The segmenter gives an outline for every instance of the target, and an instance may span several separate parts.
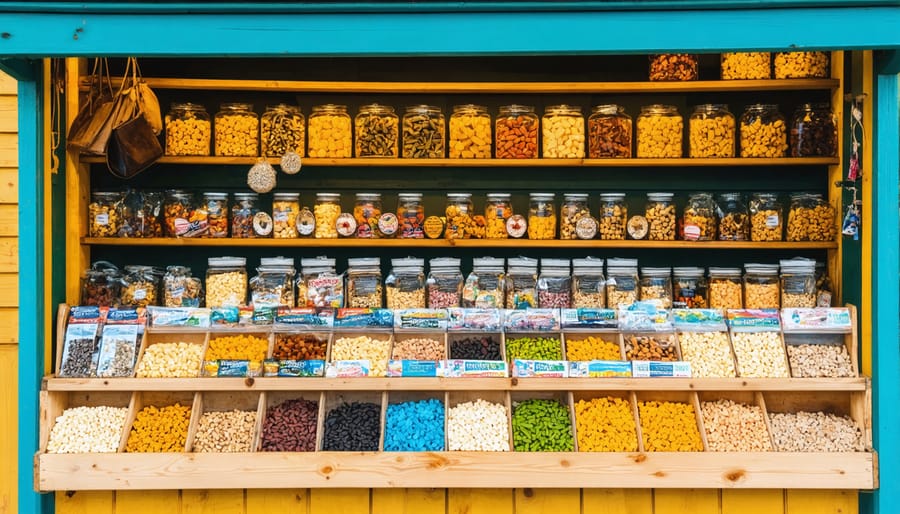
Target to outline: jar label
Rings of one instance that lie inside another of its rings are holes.
[[[527,232],[527,222],[523,215],[515,214],[508,219],[506,223],[506,227],[508,235],[513,238],[522,238]]]
[[[104,226],[109,224],[109,215],[105,213],[101,213],[103,214],[97,214],[95,217],[95,224],[98,225],[102,225]]]
[[[395,214],[388,212],[383,214],[379,217],[377,225],[380,232],[386,236],[393,236],[397,231],[399,227],[399,220]]]
[[[288,222],[289,218],[288,212],[284,211],[275,211],[273,214],[273,218],[275,222],[284,223]]]
[[[585,217],[578,220],[576,224],[576,235],[578,239],[585,240],[594,239],[598,232],[598,222],[592,217]]]
[[[340,236],[347,237],[353,236],[357,228],[357,223],[353,215],[348,213],[342,213],[337,217],[335,229]]]
[[[647,236],[649,229],[649,224],[645,217],[641,216],[634,216],[627,222],[627,230],[629,235],[636,240],[640,240]]]
[[[259,236],[267,236],[272,233],[273,227],[272,219],[266,212],[257,212],[253,218],[253,229],[255,234]]]
[[[315,217],[313,213],[306,208],[299,213],[297,224],[297,229],[300,235],[305,236],[311,235],[315,230]]]
[[[144,289],[135,289],[133,293],[133,298],[135,301],[139,301],[143,300],[147,298],[147,291]]]
[[[424,222],[424,233],[428,238],[433,239],[439,238],[443,232],[444,228],[444,223],[439,216],[429,216]]]
[[[177,218],[174,220],[175,236],[191,237],[195,237],[206,232],[208,228],[208,223],[206,219],[197,220],[193,222],[183,218]]]
[[[777,228],[779,225],[779,216],[777,215],[767,215],[766,218],[765,222],[766,228]]]
[[[701,235],[701,228],[696,225],[685,225],[683,230],[684,234],[684,240],[695,241],[699,239]]]

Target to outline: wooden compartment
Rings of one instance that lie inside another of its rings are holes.
[[[119,451],[125,452],[127,443],[132,430],[132,426],[138,413],[144,408],[150,406],[161,408],[173,405],[177,403],[191,408],[190,418],[193,418],[196,397],[201,393],[196,393],[181,391],[140,391],[134,393],[132,398],[128,417],[125,424],[126,428],[121,441]],[[186,452],[189,448],[187,444],[190,437],[190,432],[191,426],[189,423],[187,431],[185,444],[182,450]]]
[[[290,400],[302,399],[316,402],[316,420],[315,424],[316,428],[315,441],[312,451],[318,450],[321,446],[322,431],[325,405],[324,398],[324,393],[312,391],[270,391],[262,393],[262,399],[263,409],[260,417],[259,432],[256,449],[261,452],[276,451],[274,450],[264,450],[263,446],[265,438],[266,418],[272,408]]]
[[[505,360],[505,347],[503,333],[499,331],[495,332],[486,331],[478,332],[474,331],[470,332],[466,331],[452,332],[447,333],[447,351],[448,359],[455,359],[453,352],[454,343],[468,339],[491,337],[499,352],[501,361]]]
[[[338,359],[339,355],[335,351],[336,346],[338,346],[340,340],[346,338],[356,338],[364,336],[373,339],[381,341],[385,344],[387,349],[386,353],[387,357],[381,363],[377,364],[370,362],[370,377],[384,377],[386,374],[387,366],[392,351],[393,341],[392,331],[388,329],[379,329],[375,330],[371,329],[355,330],[341,329],[343,330],[337,330],[333,333],[328,358],[328,362],[334,362],[338,360],[363,360],[361,359]],[[376,369],[377,366],[381,366],[381,369]]]
[[[278,329],[273,332],[272,342],[268,357],[280,360],[286,360],[284,356],[279,356],[279,344],[285,336],[300,335],[305,336],[314,341],[315,347],[317,351],[321,351],[323,356],[322,360],[328,361],[332,339],[332,333],[325,331],[293,329]]]
[[[759,407],[764,423],[766,440],[769,445],[768,451],[774,451],[774,443],[764,400],[762,393],[750,391],[700,391],[696,393],[700,407],[700,414],[699,418],[703,420],[703,402],[708,402],[722,399],[726,400],[730,400],[736,403],[744,404]],[[709,438],[709,433],[710,427],[704,421],[703,424],[704,434],[707,451],[714,452],[725,452],[726,450],[713,449],[710,445]]]
[[[702,451],[706,451],[708,447],[702,418],[700,414],[699,402],[696,393],[687,391],[635,391],[635,398],[636,401],[635,406],[638,412],[639,432],[642,438],[641,443],[641,447],[642,451],[651,452],[657,451],[648,449],[648,434],[642,417],[640,412],[639,403],[648,401],[671,402],[689,404],[693,406],[695,427],[698,429],[700,438],[702,442]]]
[[[377,451],[381,451],[383,447],[383,432],[385,408],[387,392],[371,391],[347,391],[335,392],[327,391],[323,393],[321,413],[320,417],[319,442],[318,449],[321,451],[359,451],[357,450],[325,450],[327,423],[328,415],[336,408],[346,403],[348,404],[356,402],[363,403],[373,403],[379,407],[379,411],[377,445]]]
[[[575,451],[582,452],[590,451],[580,447],[579,443],[578,420],[576,406],[578,402],[583,400],[588,401],[592,399],[608,397],[622,399],[629,403],[632,419],[635,425],[635,451],[643,451],[642,438],[635,396],[634,392],[624,391],[610,391],[598,390],[596,391],[574,391],[568,393],[575,440]]]
[[[562,346],[563,356],[565,360],[575,360],[568,358],[569,341],[581,341],[591,337],[599,338],[605,341],[611,342],[615,344],[619,347],[619,352],[620,356],[618,360],[625,361],[625,354],[622,345],[622,335],[619,331],[613,330],[593,330],[589,331],[575,330],[564,330],[562,334]]]
[[[209,338],[209,333],[204,329],[197,329],[181,328],[180,330],[166,329],[149,329],[145,330],[144,335],[135,366],[135,376],[139,376],[138,371],[148,348],[156,344],[165,343],[177,343],[182,342],[200,346],[202,350],[201,356],[205,356]],[[203,358],[201,357],[197,367],[195,376],[199,377],[201,373]]]
[[[418,330],[407,329],[403,330],[395,331],[393,335],[393,341],[391,355],[391,360],[400,360],[395,354],[398,342],[406,341],[414,339],[431,339],[440,342],[443,347],[443,352],[440,359],[434,360],[442,360],[448,358],[447,332]]]
[[[570,402],[570,394],[564,391],[514,391],[509,393],[510,403],[510,416],[511,446],[513,451],[518,452],[515,448],[515,430],[513,421],[517,407],[524,401],[535,399],[544,400],[554,400],[564,407],[568,418],[570,427],[569,432],[569,439],[572,444],[572,449],[567,451],[575,451],[575,431],[572,405]],[[538,453],[542,450],[536,450]]]
[[[385,413],[381,432],[382,442],[382,449],[385,451],[406,451],[404,450],[387,450],[385,443],[388,437],[387,430],[387,408],[392,404],[397,404],[406,402],[428,400],[435,399],[440,401],[443,407],[442,412],[443,419],[442,424],[444,434],[441,443],[441,448],[427,451],[444,451],[447,447],[446,433],[447,411],[446,396],[444,392],[440,391],[392,391],[385,394]]]
[[[271,355],[272,347],[273,335],[271,331],[256,329],[249,327],[213,327],[210,331],[204,355],[204,360],[214,360],[209,358],[211,350],[217,338],[236,336],[251,336],[266,340],[266,351],[264,358]],[[251,360],[246,355],[235,360]]]
[[[197,393],[195,398],[187,444],[188,451],[194,452],[198,451],[196,447],[197,435],[201,418],[204,414],[212,412],[229,412],[235,410],[256,413],[256,418],[250,430],[248,452],[253,451],[258,447],[261,423],[265,410],[265,404],[259,392],[230,391],[228,392],[209,392]],[[219,452],[205,452],[208,453],[225,453],[224,450]],[[246,453],[244,452],[228,452],[232,453]]]
[[[682,357],[674,332],[623,332],[621,343],[624,359],[630,361],[635,359],[629,358],[629,353],[632,349],[634,345],[631,341],[631,337],[652,337],[659,341],[661,347],[666,348],[673,347],[675,352],[675,361],[680,361]],[[649,359],[640,359],[644,361]]]
[[[105,406],[130,409],[132,393],[123,391],[85,392],[56,392],[40,391],[40,442],[39,453],[45,453],[53,427],[56,425],[57,418],[67,409],[77,407],[94,407]],[[126,412],[125,422],[122,428],[123,433],[129,425],[129,417]],[[121,442],[121,433],[118,441]]]
[[[738,368],[737,358],[734,353],[734,349],[732,344],[731,335],[727,330],[698,330],[689,332],[695,333],[719,333],[724,334],[728,347],[728,357],[725,362],[731,361],[730,362],[733,367],[734,374],[728,377],[716,377],[698,376],[695,372],[695,367],[692,363],[691,372],[693,378],[733,378],[737,376]],[[691,362],[685,354],[684,347],[682,341],[684,335],[687,331],[676,331],[675,335],[678,345],[678,349],[681,359],[686,361]]]
[[[447,422],[449,427],[450,410],[460,404],[468,402],[476,401],[480,399],[491,403],[500,404],[504,406],[506,413],[506,433],[508,446],[508,450],[512,452],[512,431],[510,419],[511,413],[511,407],[509,393],[505,391],[493,390],[495,391],[450,391],[446,393],[445,405]],[[470,450],[452,450],[451,445],[449,429],[447,431],[447,451],[468,451]]]
[[[872,445],[872,430],[871,391],[861,392],[847,392],[825,391],[818,392],[800,391],[766,392],[762,393],[772,436],[776,451],[785,451],[779,443],[775,425],[770,418],[773,413],[822,412],[842,416],[849,416],[860,432],[861,440],[867,451],[871,451]]]
[[[511,365],[515,357],[509,353],[509,341],[524,338],[535,338],[554,339],[557,341],[559,350],[559,359],[541,359],[544,360],[563,360],[565,357],[562,344],[562,331],[549,331],[545,332],[505,332],[503,345],[504,357]]]
[[[736,369],[738,377],[751,378],[788,378],[790,375],[790,369],[783,337],[781,331],[765,330],[731,330],[730,334],[732,345],[732,349],[735,356]],[[739,349],[740,345],[736,342],[736,338],[744,334],[753,333],[763,333],[768,332],[776,334],[778,338],[780,349],[780,354],[779,359],[783,359],[784,365],[787,372],[787,377],[764,377],[748,376],[748,369],[741,369],[744,365],[742,363],[741,352]]]

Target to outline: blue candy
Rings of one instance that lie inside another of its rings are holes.
[[[386,410],[384,451],[443,451],[445,442],[444,429],[444,405],[442,401],[435,399],[389,404]]]

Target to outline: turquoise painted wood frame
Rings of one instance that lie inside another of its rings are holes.
[[[887,514],[897,510],[890,501],[900,495],[900,441],[891,433],[900,422],[900,379],[900,263],[898,259],[900,138],[898,102],[900,62],[900,9],[895,2],[812,1],[726,2],[709,0],[692,2],[428,2],[421,4],[342,3],[338,4],[191,4],[0,2],[0,67],[19,80],[19,260],[20,264],[19,471],[19,511],[25,513],[52,512],[52,497],[35,494],[32,482],[32,457],[38,446],[38,395],[44,359],[43,294],[44,289],[42,219],[43,184],[40,77],[34,59],[63,56],[303,56],[632,54],[674,50],[707,53],[724,51],[806,49],[883,49],[878,56],[875,144],[873,217],[864,228],[874,234],[873,270],[874,438],[880,457],[880,489],[862,498],[864,512]],[[506,37],[524,30],[530,37]]]

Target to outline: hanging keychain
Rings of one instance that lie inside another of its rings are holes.
[[[859,206],[860,202],[857,198],[857,191],[856,187],[847,188],[853,191],[853,201],[847,206],[847,210],[842,223],[842,232],[843,236],[852,237],[854,241],[859,240],[859,235],[860,215]]]
[[[856,137],[859,131],[861,139],[863,133],[861,104],[862,100],[862,96],[858,96],[853,99],[851,106],[850,130],[851,142],[851,155],[847,177],[848,181],[854,182],[860,178],[860,164],[859,160],[860,140]]]

